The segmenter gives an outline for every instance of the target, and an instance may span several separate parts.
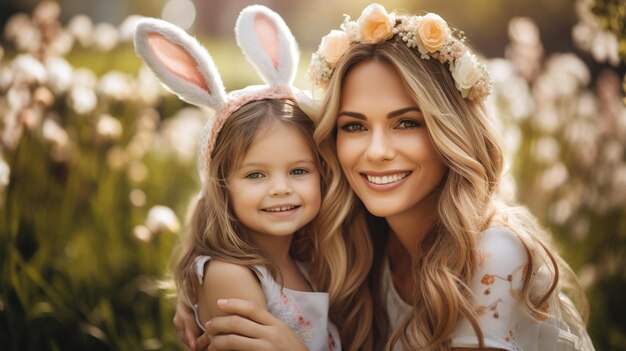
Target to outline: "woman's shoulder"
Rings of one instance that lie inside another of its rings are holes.
[[[516,267],[528,263],[528,255],[526,249],[517,235],[507,228],[497,227],[490,227],[483,232],[477,242],[477,252],[478,268],[484,269],[486,265],[491,268],[502,267]]]

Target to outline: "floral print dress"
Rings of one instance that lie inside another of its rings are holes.
[[[553,316],[545,321],[537,321],[530,317],[517,297],[526,274],[528,261],[525,249],[517,237],[506,230],[499,228],[490,228],[484,232],[478,243],[477,254],[477,267],[471,287],[474,294],[474,305],[478,316],[477,321],[484,336],[484,347],[518,351],[542,351],[546,350],[565,351],[593,351],[594,349],[586,330],[573,330],[567,320],[563,318],[557,308],[551,308],[548,312]],[[392,327],[395,329],[412,307],[401,299],[393,285],[388,263],[385,263],[383,273],[383,292],[387,306],[388,317]],[[451,347],[479,347],[478,340],[470,323],[462,318],[453,334],[451,342]],[[543,283],[539,277],[538,284],[549,284],[548,278]],[[558,297],[571,304],[564,295]]]
[[[306,292],[293,290],[283,287],[275,281],[265,267],[259,265],[255,267],[259,272],[258,277],[264,293],[268,311],[287,325],[297,333],[311,351],[324,350],[341,350],[341,344],[337,327],[329,319],[328,313],[329,309],[329,294],[324,292]],[[199,256],[195,262],[195,270],[201,285],[203,281],[205,264],[212,258],[208,256]],[[204,327],[199,318],[198,305],[193,305],[198,326],[204,331]],[[300,272],[308,279],[307,270],[299,263]]]

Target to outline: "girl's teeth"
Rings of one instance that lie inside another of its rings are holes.
[[[276,212],[287,211],[295,208],[297,206],[284,206],[286,207],[269,208],[265,210],[271,212]]]
[[[376,176],[366,175],[367,179],[371,182],[378,185],[382,185],[397,182],[403,179],[407,176],[408,176],[409,172],[405,172],[403,173],[386,176]]]

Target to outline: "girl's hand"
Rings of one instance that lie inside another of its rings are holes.
[[[208,345],[208,338],[204,337],[204,338],[200,336],[201,331],[196,322],[193,310],[179,297],[176,306],[176,312],[173,321],[173,323],[177,331],[178,336],[184,345],[186,350],[198,351],[201,350],[206,350]]]
[[[258,307],[254,302],[238,299],[227,299],[217,301],[219,309],[230,315],[226,316],[215,317],[206,323],[206,339],[210,339],[209,351],[222,350],[274,350],[283,351],[308,350],[306,346],[298,336],[285,324],[272,315],[268,311]]]

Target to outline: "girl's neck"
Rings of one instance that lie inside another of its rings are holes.
[[[436,220],[437,213],[436,207],[438,199],[439,193],[434,191],[413,207],[403,212],[391,216],[385,217],[391,229],[392,233],[399,241],[406,250],[407,254],[414,258],[417,252],[418,247],[425,236],[432,228]]]
[[[293,235],[283,236],[277,236],[254,233],[249,233],[250,238],[262,251],[266,253],[268,257],[271,257],[274,262],[279,268],[284,265],[293,264],[293,260],[290,255],[290,249]]]
[[[290,256],[290,249],[293,235],[285,236],[278,236],[264,235],[256,233],[250,233],[249,235],[252,241],[271,258],[279,270],[283,279],[282,285],[286,288],[298,291],[312,291],[312,287],[306,279],[293,258]]]

